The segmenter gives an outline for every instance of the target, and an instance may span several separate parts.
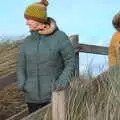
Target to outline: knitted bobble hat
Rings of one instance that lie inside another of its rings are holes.
[[[24,16],[26,19],[29,19],[44,23],[47,22],[47,9],[48,1],[46,0],[42,0],[41,2],[37,2],[30,5],[25,9]]]

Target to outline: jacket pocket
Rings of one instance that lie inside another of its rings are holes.
[[[25,86],[24,87],[26,94],[27,98],[31,100],[39,100],[38,91],[37,92],[38,88],[37,84],[35,80],[27,80]]]
[[[52,93],[52,86],[53,82],[51,81],[53,81],[53,77],[46,75],[42,76],[41,75],[40,87],[40,91],[39,89],[41,99],[46,99],[51,97]]]

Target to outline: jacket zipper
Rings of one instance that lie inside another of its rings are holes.
[[[37,76],[38,88],[38,93],[39,99],[41,95],[40,94],[40,86],[39,73],[39,65],[38,61],[39,49],[40,39],[37,39]]]

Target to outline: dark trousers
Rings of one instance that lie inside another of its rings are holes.
[[[27,103],[29,113],[30,113],[34,112],[40,108],[41,108],[45,106],[51,102],[46,102],[44,103],[39,104],[37,103]]]

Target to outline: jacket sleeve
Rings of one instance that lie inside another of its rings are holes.
[[[23,43],[20,43],[18,49],[17,60],[16,67],[17,79],[17,83],[18,87],[20,90],[24,90],[24,86],[26,78],[25,75],[25,57]]]
[[[112,39],[108,50],[108,54],[109,66],[110,67],[114,65],[116,65],[117,61],[116,50],[115,46],[115,42],[113,38]]]
[[[68,85],[70,76],[74,73],[75,67],[75,53],[74,48],[73,48],[71,43],[70,42],[70,41],[66,35],[64,33],[64,37],[63,37],[59,40],[61,41],[60,44],[60,53],[64,62],[64,68],[61,74],[56,81],[55,86],[56,89],[64,88]]]

